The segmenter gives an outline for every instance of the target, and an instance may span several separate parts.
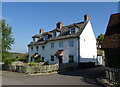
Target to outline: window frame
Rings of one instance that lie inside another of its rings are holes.
[[[76,28],[74,27],[73,26],[70,30],[70,34],[72,34],[76,33]],[[73,31],[73,29],[74,29],[74,30]]]
[[[33,47],[31,47],[31,51],[33,51]]]
[[[39,46],[36,46],[36,51],[39,51]]]
[[[62,40],[60,43],[59,41],[59,48],[63,48],[64,46],[64,44]]]
[[[51,48],[54,48],[55,47],[55,43],[53,42],[51,42]]]
[[[71,40],[69,42],[69,47],[74,47],[74,42],[75,41]]]
[[[48,35],[44,35],[44,40],[48,40]]]
[[[53,37],[56,37],[57,36],[57,32],[55,30],[53,33]]]
[[[51,61],[54,61],[54,55],[51,55]]]
[[[69,55],[69,63],[74,63],[74,55]],[[71,56],[72,59],[70,59]]]
[[[45,46],[42,46],[42,50],[45,50]]]
[[[42,58],[43,63],[45,58],[43,57],[42,57]]]

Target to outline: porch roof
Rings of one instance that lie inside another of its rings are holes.
[[[35,58],[39,56],[39,55],[40,54],[36,53],[32,55],[32,58]]]
[[[54,54],[56,55],[60,55],[63,51],[64,50],[59,50]]]

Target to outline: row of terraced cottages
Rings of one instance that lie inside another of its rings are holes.
[[[32,37],[33,39],[33,41],[28,45],[29,53],[29,62],[33,62],[39,58],[43,59],[41,60],[45,62],[47,61],[49,64],[62,63],[72,63],[72,62],[80,64],[85,63],[94,63],[94,65],[98,65],[96,64],[98,63],[97,56],[96,39],[94,34],[90,20],[88,16],[89,15],[84,15],[84,20],[81,22],[75,23],[68,25],[64,26],[62,22],[58,22],[55,29],[51,29],[51,31],[46,32],[42,29],[41,28],[39,34],[37,34]]]

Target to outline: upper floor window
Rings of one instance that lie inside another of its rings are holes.
[[[75,29],[75,27],[72,27],[70,30],[70,34],[72,34],[76,32]]]
[[[36,51],[40,50],[39,49],[38,45],[37,47],[36,45]]]
[[[48,40],[48,35],[45,35],[44,38],[44,40]]]
[[[33,47],[31,47],[31,51],[33,51]]]
[[[42,46],[42,50],[45,50],[45,46]]]
[[[75,41],[71,40],[69,42],[69,47],[74,47],[74,42]]]
[[[55,56],[51,55],[51,61],[54,61],[54,57]]]
[[[63,48],[63,42],[61,42],[63,41],[59,42],[59,47],[62,48]]]
[[[51,48],[54,48],[54,43],[51,43]]]

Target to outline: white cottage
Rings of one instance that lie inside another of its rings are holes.
[[[39,35],[32,36],[33,40],[28,46],[29,58],[29,62],[33,62],[36,60],[34,59],[40,58],[44,61],[48,61],[50,63],[48,64],[61,63],[66,63],[73,62],[81,64],[79,63],[87,63],[91,62],[95,64],[96,62],[97,64],[97,55],[96,40],[88,15],[85,15],[84,17],[84,21],[82,22],[71,24],[72,25],[63,26],[63,24],[62,22],[58,22],[56,25],[56,28],[48,32],[44,32],[43,28],[42,30],[41,28],[40,33]]]

